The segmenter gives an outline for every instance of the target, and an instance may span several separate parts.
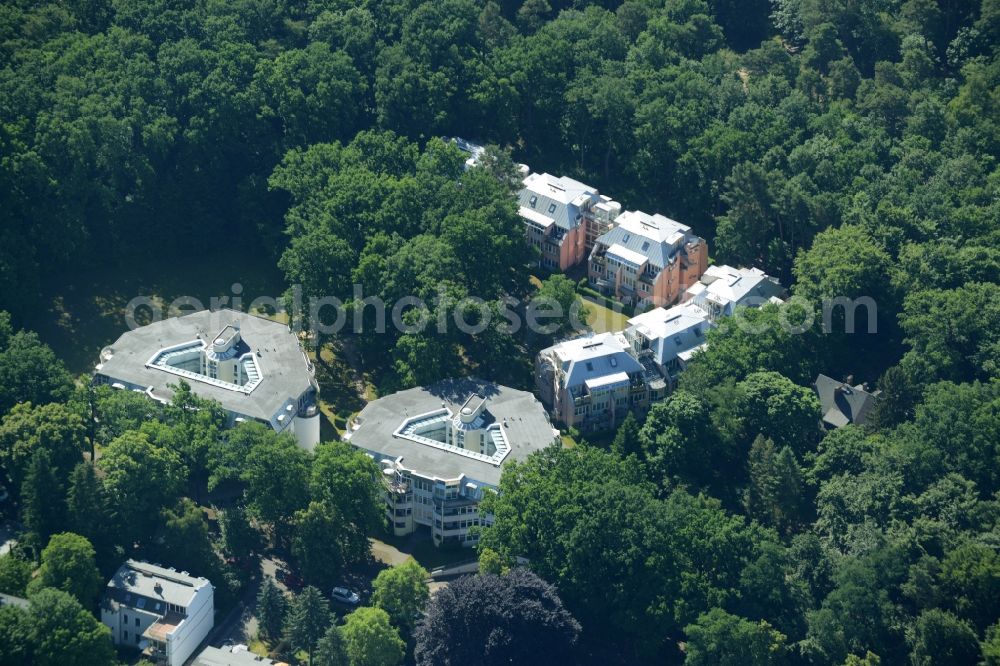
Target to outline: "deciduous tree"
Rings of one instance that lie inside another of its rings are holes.
[[[52,536],[41,555],[42,563],[37,575],[29,585],[32,592],[47,588],[55,588],[71,594],[86,608],[92,608],[104,582],[96,565],[94,548],[86,538],[76,534],[64,532]]]
[[[379,608],[363,607],[357,609],[346,616],[343,626],[339,628],[345,650],[352,666],[395,666],[402,662],[406,649],[405,643],[399,636],[397,629],[391,625],[388,613]]]
[[[416,560],[410,559],[401,565],[385,569],[378,574],[372,584],[373,589],[372,604],[388,613],[390,619],[404,637],[410,636],[417,619],[422,614],[430,596],[427,581],[429,574]]]
[[[581,627],[564,607],[554,588],[534,574],[524,569],[515,569],[505,575],[484,574],[459,578],[437,593],[428,605],[427,614],[418,624],[415,635],[415,659],[418,664],[460,663],[500,664],[515,663],[556,663],[562,660],[572,660]]]

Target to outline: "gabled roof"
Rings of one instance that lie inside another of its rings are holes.
[[[834,427],[840,427],[850,424],[863,424],[878,396],[878,392],[868,393],[863,385],[852,386],[848,383],[839,381],[820,373],[814,383],[814,387],[816,391],[821,405],[822,419],[827,425]]]
[[[556,358],[565,376],[565,386],[569,389],[585,385],[590,381],[593,387],[596,380],[621,373],[629,374],[642,372],[642,365],[628,353],[629,344],[621,333],[603,333],[592,336],[586,336],[565,341],[540,352]]]
[[[708,267],[699,280],[686,291],[685,298],[698,305],[713,303],[727,310],[728,315],[735,307],[746,304],[759,305],[784,291],[781,285],[758,268],[736,268],[726,265],[714,265]]]
[[[690,227],[659,214],[650,215],[641,211],[625,211],[615,219],[615,227],[597,239],[597,244],[609,248],[615,248],[616,255],[623,255],[622,249],[631,253],[629,261],[640,265],[647,262],[660,270],[674,261],[677,255],[687,243],[697,242],[701,239],[692,233]]]
[[[692,305],[679,305],[669,308],[656,308],[627,320],[630,334],[640,334],[650,341],[650,347],[658,365],[665,365],[675,358],[704,344],[707,332],[713,325],[708,319],[704,311]]]
[[[600,199],[597,189],[568,177],[556,177],[546,173],[532,173],[523,179],[524,188],[518,193],[519,205],[522,216],[544,226],[554,223],[563,230],[570,230],[580,225],[583,210]],[[540,218],[552,219],[551,223],[544,223]],[[531,211],[537,214],[532,216],[527,215],[524,211]]]

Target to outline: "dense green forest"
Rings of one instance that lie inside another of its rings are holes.
[[[263,247],[288,280],[310,294],[352,298],[351,283],[388,300],[413,293],[446,312],[471,294],[485,300],[466,314],[532,295],[514,194],[514,161],[593,184],[628,207],[666,214],[694,227],[717,262],[758,266],[790,286],[793,302],[744,313],[748,326],[721,326],[671,395],[641,421],[629,417],[608,441],[548,452],[506,469],[481,554],[501,574],[521,555],[543,582],[489,578],[429,610],[416,655],[476,661],[462,637],[448,635],[449,620],[521,584],[552,611],[543,619],[574,644],[544,647],[579,662],[727,664],[1000,664],[1000,1],[944,0],[437,0],[149,0],[11,1],[0,7],[0,310],[0,427],[0,461],[28,532],[28,557],[43,565],[45,545],[67,530],[87,537],[102,575],[126,552],[172,558],[193,568],[221,567],[193,498],[226,483],[247,489],[245,514],[296,557],[317,586],[365,552],[362,536],[374,521],[364,503],[344,503],[343,493],[363,494],[364,465],[333,443],[313,456],[252,426],[223,432],[219,415],[187,394],[157,413],[136,395],[94,395],[77,386],[52,351],[19,325],[39,301],[92,265],[133,266],[151,255],[196,255]],[[361,337],[356,344],[386,390],[470,371],[518,385],[539,341],[494,326],[474,335],[433,330]],[[823,432],[812,382],[818,372],[870,382],[883,396],[866,425]],[[810,319],[810,305],[831,297],[875,299],[877,333],[846,333],[837,312],[830,332],[790,333],[781,321]],[[75,612],[55,591],[37,593],[32,618],[0,612],[0,646],[16,639],[57,664],[61,652],[40,642],[54,607]],[[440,138],[453,134],[493,144],[484,168],[463,172],[464,155]],[[0,557],[0,589],[24,593],[31,565]],[[239,512],[223,534],[259,538]],[[222,594],[237,594],[241,584],[234,571],[219,571]],[[80,457],[94,440],[105,449],[97,471]],[[310,544],[338,543],[315,561]],[[93,591],[63,590],[87,606]],[[136,479],[138,469],[156,471],[158,483]],[[557,279],[542,289],[566,295]]]

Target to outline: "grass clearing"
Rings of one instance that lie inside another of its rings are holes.
[[[402,537],[397,537],[383,532],[374,536],[381,542],[395,548],[402,553],[408,554],[422,566],[429,571],[437,567],[463,562],[476,557],[476,550],[472,548],[439,548],[435,546],[429,532],[429,528],[422,528],[416,533]]]
[[[602,304],[596,302],[586,297],[582,297],[588,311],[586,319],[586,323],[597,333],[620,331],[624,330],[627,325],[627,315],[620,311],[616,312]]]

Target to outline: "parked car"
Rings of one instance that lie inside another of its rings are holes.
[[[344,587],[334,587],[331,594],[332,600],[352,606],[358,605],[360,601],[360,596],[356,593]]]

